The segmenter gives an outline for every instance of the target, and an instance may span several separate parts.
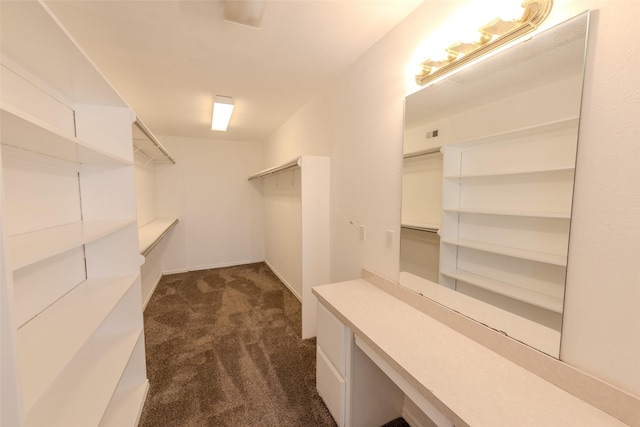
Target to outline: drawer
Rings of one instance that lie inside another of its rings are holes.
[[[316,377],[316,387],[319,394],[325,403],[331,414],[339,427],[344,426],[345,406],[345,400],[346,386],[344,378],[338,373],[320,347],[317,350]]]
[[[318,303],[317,318],[317,344],[342,377],[346,375],[345,371],[347,331],[347,327],[327,309],[320,303]]]

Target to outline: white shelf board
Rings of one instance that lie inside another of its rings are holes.
[[[76,222],[64,225],[8,237],[7,251],[10,269],[14,271],[21,268],[90,242],[99,239],[135,223],[135,220],[118,220],[116,221],[106,221]]]
[[[562,313],[563,309],[563,301],[562,299],[524,289],[513,285],[462,271],[457,270],[453,271],[442,271],[440,274],[496,293],[558,313]]]
[[[26,427],[39,427],[98,426],[101,419],[114,393],[138,339],[142,333],[142,329],[120,335],[106,335],[88,352],[83,352],[65,372],[52,388],[27,415],[26,422]]]
[[[297,167],[301,167],[301,157],[297,157],[297,158],[277,166],[269,168],[250,176],[248,180],[252,180],[261,178],[270,175]]]
[[[478,214],[491,215],[514,216],[547,218],[570,219],[572,213],[568,212],[522,211],[517,211],[493,209],[458,208],[445,208],[442,210],[446,212],[459,213]]]
[[[554,121],[507,131],[455,142],[455,145],[466,150],[477,145],[481,146],[488,143],[498,143],[510,140],[514,138],[519,138],[537,135],[544,133],[548,133],[572,129],[578,130],[579,116],[574,116]]]
[[[454,245],[458,246],[506,256],[562,266],[567,266],[567,255],[561,255],[534,251],[499,245],[461,239],[441,239],[442,243]]]
[[[13,107],[3,103],[1,107],[2,137],[2,144],[11,146],[35,152],[59,159],[85,164],[130,165],[131,161],[87,144],[74,136],[65,135],[54,127]]]
[[[70,34],[59,22],[44,1],[2,1],[2,53],[22,67],[35,73],[36,77],[55,91],[78,104],[91,104],[120,107],[127,107],[126,103],[106,79]]]
[[[17,337],[17,351],[20,362],[20,373],[22,381],[24,406],[28,409],[32,407],[87,341],[134,283],[138,276],[133,275],[119,278],[99,279],[89,279],[82,283],[18,330]]]
[[[443,177],[446,179],[465,179],[480,178],[499,177],[503,176],[505,177],[521,175],[528,175],[545,174],[563,172],[574,171],[576,167],[570,166],[566,167],[551,168],[542,170],[541,169],[535,170],[519,170],[509,171],[497,173],[475,174],[457,175],[449,175]]]
[[[111,427],[134,426],[138,423],[144,401],[147,395],[149,383],[146,379],[143,383],[132,386],[125,390],[119,391],[117,396],[113,398],[109,405],[109,409],[101,421],[100,427]]]
[[[431,232],[435,232],[437,233],[440,229],[440,224],[430,223],[408,222],[403,222],[401,225],[402,228],[407,228],[417,230],[427,231]]]
[[[161,240],[171,227],[178,222],[178,218],[159,218],[143,226],[138,228],[139,246],[139,252],[144,255],[144,254],[149,252],[157,242]]]

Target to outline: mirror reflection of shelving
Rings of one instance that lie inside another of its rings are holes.
[[[402,218],[400,254],[400,270],[405,276],[414,275],[434,282],[438,282],[439,270],[439,253],[440,239],[439,234],[442,212],[442,155],[439,148],[408,153],[404,155],[403,164],[402,191]],[[416,291],[421,292],[418,287]]]
[[[448,287],[509,311],[518,310],[519,314],[556,330],[560,330],[566,270],[576,154],[578,118],[564,120],[450,145],[444,147],[443,206],[442,239],[440,283]]]

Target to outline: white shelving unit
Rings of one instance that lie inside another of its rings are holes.
[[[139,253],[144,256],[154,248],[157,243],[161,240],[178,221],[178,218],[158,218],[153,221],[143,226],[138,228],[139,238]]]
[[[42,2],[10,2],[2,6],[1,179],[4,198],[0,214],[3,232],[2,275],[2,425],[21,426],[133,426],[137,424],[148,387],[145,363],[138,246],[131,125],[136,117]]]
[[[445,146],[443,164],[443,218],[441,230],[440,273],[440,284],[500,306],[506,306],[505,301],[518,301],[529,306],[529,311],[538,311],[537,318],[544,316],[544,312],[562,313],[573,190],[578,124],[577,117],[475,139]]]

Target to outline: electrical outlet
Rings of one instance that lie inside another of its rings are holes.
[[[388,248],[392,248],[393,244],[393,231],[391,230],[386,230],[385,241],[387,249]]]
[[[363,242],[366,240],[366,229],[364,225],[359,225],[359,240]]]

